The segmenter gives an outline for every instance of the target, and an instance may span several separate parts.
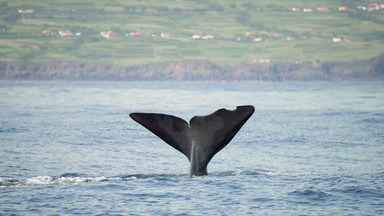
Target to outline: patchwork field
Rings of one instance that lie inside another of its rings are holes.
[[[353,61],[371,58],[384,52],[384,11],[381,4],[373,4],[366,0],[352,1],[339,0],[333,1],[316,1],[312,0],[306,1],[302,0],[288,1],[278,0],[273,2],[265,0],[258,1],[202,0],[133,0],[129,1],[119,0],[98,1],[94,0],[76,1],[41,0],[37,1],[18,0],[0,3],[0,62],[15,61],[24,63],[55,60],[64,61],[77,61],[125,66],[172,61],[186,61],[201,60],[227,65],[250,64],[262,64],[274,62],[300,62]],[[125,36],[130,33],[137,33],[137,36]]]

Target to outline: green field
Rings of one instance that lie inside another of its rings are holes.
[[[240,64],[262,64],[270,62],[284,62],[307,61],[317,62],[334,61],[351,61],[371,58],[384,52],[384,9],[368,8],[370,1],[323,0],[319,6],[319,1],[305,0],[277,0],[272,2],[266,0],[254,1],[208,0],[164,0],[160,1],[150,0],[108,0],[104,1],[88,0],[81,1],[65,0],[13,0],[0,2],[0,61],[34,62],[55,60],[62,61],[78,61],[126,66],[141,64],[172,61],[186,61],[203,60],[221,64],[235,65]],[[193,34],[214,35],[218,38],[196,40],[192,39]],[[111,31],[119,33],[108,38],[102,38],[100,31]],[[59,30],[67,30],[72,32],[72,36],[59,36]],[[140,36],[125,37],[125,33],[140,32]],[[329,11],[316,11],[317,6],[327,7]],[[170,37],[161,37],[160,33],[169,33]],[[345,6],[345,11],[339,11],[339,6]],[[292,7],[298,7],[300,11],[291,11]],[[314,10],[311,12],[303,12],[304,8]],[[358,6],[366,6],[366,10],[358,9]],[[47,34],[41,33],[45,30],[53,31]],[[334,42],[333,38],[340,39],[340,42]],[[158,34],[154,38],[151,34]]]

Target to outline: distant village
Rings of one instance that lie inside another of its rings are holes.
[[[294,12],[312,13],[315,12],[327,12],[332,11],[343,12],[351,10],[359,10],[372,12],[373,11],[384,10],[384,3],[370,3],[366,6],[361,5],[354,9],[350,9],[344,6],[340,6],[337,8],[328,9],[330,8],[323,6],[319,6],[315,8],[310,8],[292,7],[288,8],[289,11]],[[260,42],[267,37],[274,38],[282,38],[278,33],[271,33],[264,30],[259,32],[246,32],[243,37],[235,37],[234,40],[240,41],[245,40],[249,41]],[[122,34],[128,37],[151,37],[155,39],[160,38],[166,39],[171,37],[170,33],[163,32],[159,33],[147,33],[136,31],[133,31]],[[55,31],[50,29],[44,29],[40,32],[44,35],[57,35],[56,32],[62,37],[67,37],[74,36],[78,37],[82,36],[82,32],[76,32],[74,33],[69,30],[63,30]],[[191,36],[191,40],[203,40],[226,39],[232,39],[234,38],[224,38],[217,34],[202,34],[196,33]],[[102,31],[98,35],[102,38],[107,39],[120,35],[120,33],[108,30]],[[348,42],[351,40],[347,37],[332,36],[331,41],[335,43]],[[297,35],[283,37],[288,41],[295,40],[304,40],[308,38],[305,36]],[[25,10],[18,10],[18,13],[23,14],[30,14],[35,12],[30,9]]]
[[[331,10],[327,7],[323,6],[319,6],[315,9],[311,8],[307,8],[293,7],[289,8],[290,11],[295,12],[300,12],[309,13],[317,11],[318,12],[326,12]],[[384,3],[370,3],[366,6],[362,6],[364,5],[357,6],[358,11],[359,10],[368,11],[370,12],[384,9]],[[340,12],[346,11],[350,10],[345,6],[340,6],[336,9],[333,9]]]
[[[266,31],[262,31],[260,32],[245,32],[244,37],[240,37],[234,38],[238,41],[245,40],[251,40],[255,42],[261,42],[263,39],[263,37],[279,38],[281,36],[277,33],[270,33]],[[124,33],[126,37],[151,37],[155,39],[158,38],[170,38],[170,33],[146,33],[133,31],[133,32]],[[222,36],[214,34],[215,35],[207,34],[193,34],[190,39],[197,40],[206,40],[221,39]],[[81,32],[74,33],[68,30],[60,30],[56,33],[62,37],[73,36],[82,36]],[[108,31],[102,31],[99,35],[103,38],[108,39],[112,37],[120,35],[120,32]],[[335,43],[345,42],[349,42],[349,39],[346,37],[332,37],[332,41]],[[304,40],[308,38],[305,36],[298,35],[296,36],[289,36],[285,39],[289,41],[294,40]],[[45,29],[40,32],[45,35],[53,35],[55,34],[53,30]]]

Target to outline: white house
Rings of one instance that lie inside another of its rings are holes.
[[[340,43],[341,42],[341,38],[339,37],[333,37],[332,39],[334,43]]]
[[[72,36],[72,32],[67,30],[62,30],[58,32],[60,33],[59,34],[62,36]]]
[[[163,38],[169,38],[170,36],[170,34],[168,33],[162,33],[159,35]]]
[[[311,8],[305,8],[304,7],[303,12],[308,13],[309,13],[313,12],[313,9]]]
[[[117,32],[107,31],[103,31],[99,33],[101,34],[100,35],[105,38],[110,38],[112,36],[118,35],[118,33]]]
[[[203,35],[198,34],[194,34],[192,37],[192,39],[196,39],[194,40],[199,39],[203,39]]]

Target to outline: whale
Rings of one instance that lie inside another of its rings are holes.
[[[235,110],[228,110],[223,108],[219,109],[211,114],[204,116],[194,116],[188,123],[184,120],[176,116],[159,113],[137,113],[139,112],[130,113],[131,118],[187,157],[190,163],[190,168],[189,177],[192,177],[208,175],[207,168],[208,164],[217,152],[223,149],[234,137],[254,112],[254,107],[251,105],[237,106]]]

